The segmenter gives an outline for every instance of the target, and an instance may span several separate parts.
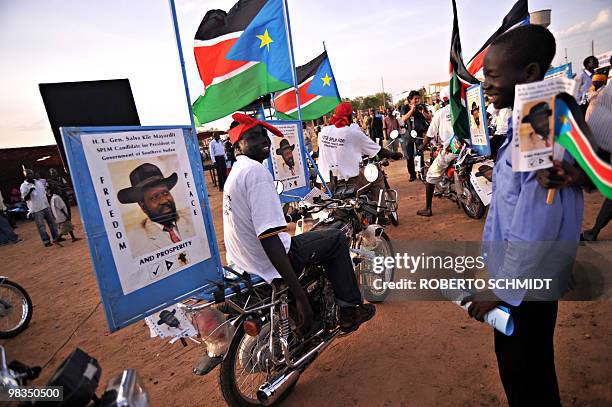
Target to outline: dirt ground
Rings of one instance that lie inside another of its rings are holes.
[[[450,303],[393,301],[379,305],[376,318],[352,335],[338,340],[302,375],[295,390],[284,404],[294,406],[451,406],[507,405],[498,375],[491,329],[468,318],[462,310]],[[33,222],[21,223],[16,231],[26,240],[22,244],[0,248],[2,273],[27,288],[34,302],[34,316],[29,328],[16,338],[3,342],[10,360],[17,359],[28,364],[47,365],[36,384],[44,384],[65,357],[77,346],[98,359],[103,369],[100,391],[110,377],[125,368],[135,368],[144,379],[153,406],[220,406],[225,404],[218,387],[216,370],[206,377],[192,375],[192,367],[202,354],[202,349],[194,345],[169,344],[159,339],[150,339],[148,329],[140,322],[111,335],[108,331],[86,242],[65,242],[62,247],[43,248]],[[611,363],[610,359],[612,303],[598,302],[560,302],[555,342],[557,371],[563,404],[567,406],[603,406],[612,404]],[[470,220],[449,200],[434,200],[434,218],[422,218],[415,215],[424,200],[424,188],[421,182],[408,183],[404,161],[390,165],[390,182],[400,193],[400,226],[387,228],[391,239],[414,240],[480,240],[485,220]],[[218,240],[223,251],[219,192],[209,184],[209,193]],[[584,226],[591,227],[602,201],[601,194],[586,195]],[[612,240],[612,226],[599,235],[601,240]],[[78,214],[75,221],[77,235],[84,236]]]

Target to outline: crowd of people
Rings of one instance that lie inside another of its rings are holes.
[[[19,189],[12,188],[8,202],[0,194],[0,245],[17,244],[24,240],[13,231],[17,227],[15,215],[22,212],[24,218],[29,218],[33,219],[37,227],[41,240],[45,247],[50,247],[55,243],[59,243],[65,240],[64,236],[69,235],[74,243],[79,240],[74,233],[74,228],[71,221],[72,215],[69,197],[69,183],[60,175],[56,169],[50,168],[47,179],[30,169],[24,169],[24,180]]]
[[[549,169],[523,173],[512,171],[512,126],[510,121],[516,85],[543,80],[555,54],[557,44],[552,34],[543,27],[531,25],[516,28],[499,37],[492,43],[485,59],[484,84],[486,114],[495,166],[485,176],[493,181],[493,194],[483,233],[483,242],[492,244],[488,267],[491,276],[497,278],[537,276],[544,264],[555,264],[559,271],[572,269],[576,256],[550,259],[554,251],[538,251],[536,242],[578,242],[581,237],[583,207],[583,190],[594,189],[586,175],[570,157]],[[338,236],[317,236],[313,233],[292,239],[284,233],[287,223],[275,194],[272,177],[261,163],[270,153],[270,140],[265,134],[266,123],[234,115],[239,122],[229,135],[236,145],[237,167],[230,174],[224,192],[224,235],[230,261],[268,280],[282,276],[298,301],[299,325],[308,325],[312,313],[295,278],[295,272],[314,251],[334,269],[330,274],[338,303],[347,309],[340,316],[348,331],[374,316],[374,308],[366,307],[357,293],[349,261],[337,263],[346,257],[347,247],[339,247]],[[340,103],[331,119],[324,118],[304,127],[305,143],[309,152],[318,153],[319,167],[324,178],[332,169],[339,178],[359,183],[359,165],[363,156],[378,156],[396,159],[405,157],[409,183],[415,180],[424,160],[423,153],[430,144],[437,144],[440,151],[425,175],[425,208],[416,213],[421,216],[432,216],[432,198],[436,182],[455,156],[449,145],[453,135],[448,89],[444,89],[432,107],[425,105],[419,91],[411,91],[403,103],[391,107],[354,112],[348,103]],[[463,301],[469,302],[468,315],[482,322],[488,311],[501,304],[510,308],[514,319],[515,334],[509,337],[495,331],[494,340],[500,376],[510,405],[561,405],[555,369],[553,340],[558,308],[557,298],[538,299],[525,292],[511,293],[488,290],[471,295]],[[579,76],[580,100],[599,145],[609,153],[612,149],[610,87],[607,74],[598,73],[591,57],[586,59],[584,72]],[[610,201],[606,200],[594,228],[582,234],[582,239],[593,240],[610,218]],[[558,197],[551,206],[546,203],[547,190],[557,188]],[[326,249],[330,247],[340,256],[332,261]],[[510,241],[527,243],[506,246],[495,244]],[[391,137],[396,130],[399,137]]]

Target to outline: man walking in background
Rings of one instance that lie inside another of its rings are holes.
[[[33,217],[37,226],[40,237],[46,248],[53,245],[46,231],[45,224],[46,221],[54,241],[59,242],[65,240],[59,237],[55,224],[55,220],[51,212],[44,185],[40,180],[36,180],[33,170],[25,169],[25,179],[20,188],[22,198],[27,204],[30,213]]]
[[[220,137],[217,133],[212,140],[209,145],[209,149],[211,160],[215,163],[217,172],[219,189],[221,191],[223,191],[224,184],[226,179],[227,171],[225,149],[223,144],[220,140]]]

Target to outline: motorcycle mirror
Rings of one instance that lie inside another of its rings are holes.
[[[145,407],[149,405],[147,392],[142,383],[142,381],[134,369],[126,369],[123,373],[112,378],[107,385],[104,393],[101,398],[101,406],[105,407],[116,406]]]
[[[417,138],[418,134],[417,134],[416,130],[411,130],[410,135],[413,138]]]
[[[277,194],[280,195],[283,193],[284,189],[284,185],[281,181],[275,180],[275,186]]]
[[[368,182],[372,183],[373,182],[378,178],[379,174],[379,172],[377,166],[373,164],[367,164],[364,170],[364,176]]]
[[[393,140],[397,139],[399,136],[399,132],[398,130],[394,130],[390,132],[389,137]]]

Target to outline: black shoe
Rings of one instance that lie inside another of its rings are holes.
[[[342,332],[349,333],[358,329],[360,325],[374,317],[376,310],[375,306],[372,304],[363,304],[352,307],[340,307],[340,328]]]
[[[416,180],[416,176],[412,176],[409,178],[409,182],[414,182]]]
[[[597,234],[593,233],[593,231],[591,230],[585,230],[581,235],[581,241],[597,241]]]
[[[56,242],[62,242],[66,240],[66,239],[60,236],[61,237],[56,238],[55,241]]]
[[[43,245],[46,247],[50,247],[54,245],[50,242],[47,242]]]
[[[197,375],[205,375],[214,369],[218,365],[222,362],[223,358],[222,356],[215,357],[211,357],[205,354],[196,365],[193,369],[193,373]]]
[[[430,208],[425,208],[427,209],[418,210],[416,214],[420,216],[426,217],[430,217],[432,216],[432,212]]]

